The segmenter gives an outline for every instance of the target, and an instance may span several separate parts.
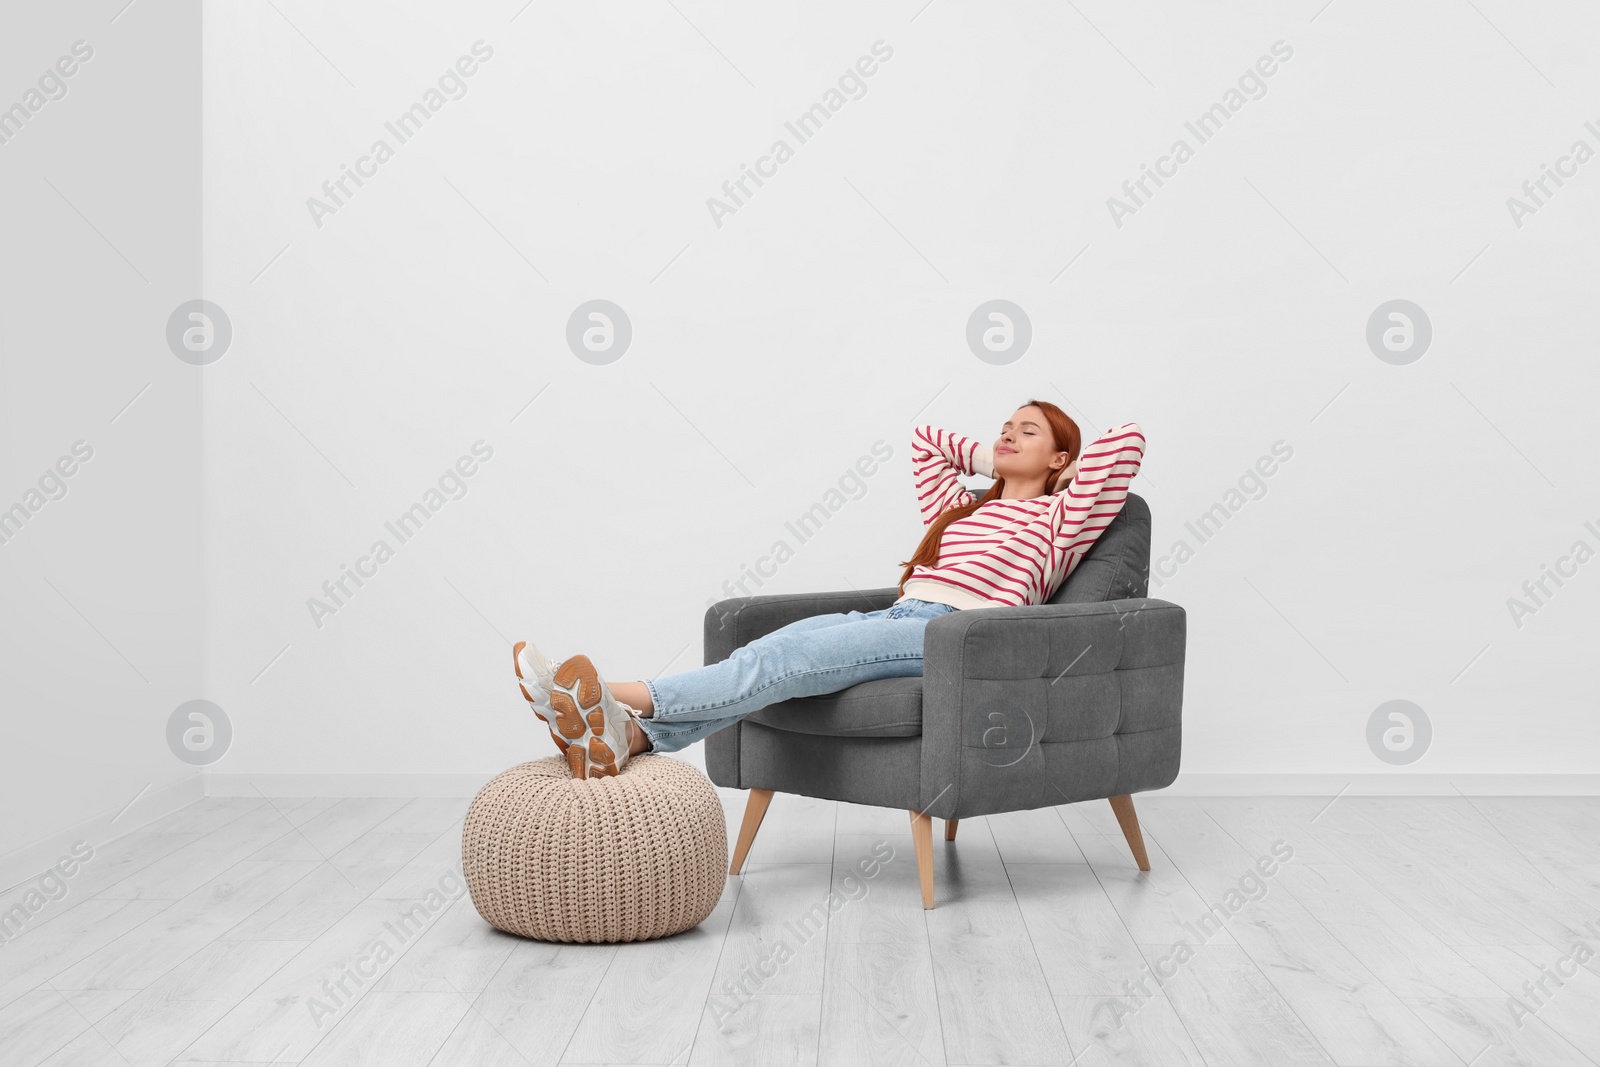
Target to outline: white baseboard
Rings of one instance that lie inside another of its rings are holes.
[[[1373,774],[1341,774],[1181,773],[1173,785],[1147,795],[1184,796],[1335,796],[1345,791],[1346,795],[1404,796],[1600,796],[1600,774],[1432,774],[1397,772]]]
[[[215,797],[257,796],[284,797],[472,797],[500,771],[480,774],[386,774],[299,773],[285,774],[212,773],[205,776],[205,795]]]
[[[218,773],[207,771],[204,775],[206,796],[331,797],[472,797],[501,771],[472,774],[347,774],[331,773],[278,774]],[[705,772],[703,752],[692,746],[668,755]],[[536,754],[508,765],[505,769],[543,756]]]
[[[1385,774],[1318,774],[1205,773],[1181,774],[1173,785],[1146,795],[1187,796],[1334,796],[1344,792],[1350,795],[1429,796],[1600,796],[1600,774],[1423,774],[1398,772]],[[473,797],[498,771],[478,774],[209,774],[205,776],[206,796],[333,797]],[[703,763],[686,757],[682,760],[704,771]]]

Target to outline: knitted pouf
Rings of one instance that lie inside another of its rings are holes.
[[[730,861],[723,807],[711,783],[696,767],[661,754],[641,754],[630,758],[619,775],[586,779],[573,778],[563,757],[550,755],[503,771],[480,790],[468,809],[463,828],[463,871],[473,902],[484,921],[505,932],[550,942],[623,942],[658,938],[695,927],[711,913],[723,893]]]

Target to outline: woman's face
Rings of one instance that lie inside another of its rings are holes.
[[[1066,452],[1056,449],[1048,422],[1040,408],[1029,405],[1018,409],[1005,423],[993,446],[995,476],[1011,479],[1032,479],[1051,476],[1065,466],[1068,458]]]

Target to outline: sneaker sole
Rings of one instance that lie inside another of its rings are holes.
[[[599,675],[589,658],[580,654],[563,661],[555,673],[555,683],[559,688],[551,694],[551,704],[563,718],[569,714],[580,717],[590,735],[587,747],[588,777],[593,778],[618,775],[619,770],[616,751],[604,740],[606,721]]]
[[[547,723],[553,739],[565,757],[573,778],[588,778],[587,753],[583,745],[574,742],[588,730],[583,718],[574,712],[564,712],[554,699],[550,702],[557,720],[553,722],[544,715],[526,686],[521,664],[521,654],[527,642],[517,642],[513,649],[514,669],[519,680],[519,688],[523,696],[538,717]]]

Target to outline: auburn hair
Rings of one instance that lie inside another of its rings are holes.
[[[981,505],[1002,495],[1005,487],[1004,478],[997,475],[995,481],[983,496],[970,504],[948,508],[930,525],[909,561],[900,561],[905,568],[899,583],[899,593],[904,595],[904,585],[918,566],[934,567],[938,563],[943,533],[950,524],[975,512]],[[1055,447],[1051,451],[1067,451],[1069,465],[1078,458],[1081,446],[1081,432],[1076,422],[1061,409],[1052,403],[1031,398],[1019,407],[1034,406],[1041,410],[1050,429]],[[1060,476],[1058,470],[1051,478]]]

